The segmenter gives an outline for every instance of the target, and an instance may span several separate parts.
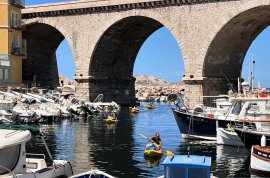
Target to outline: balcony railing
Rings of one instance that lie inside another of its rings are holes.
[[[22,8],[25,6],[25,0],[10,0],[10,4],[17,7]]]
[[[12,47],[12,49],[11,54],[14,55],[22,55],[21,48],[19,47]]]

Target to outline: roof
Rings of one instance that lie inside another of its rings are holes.
[[[189,157],[186,155],[175,155],[173,156],[167,156],[163,163],[162,164],[166,166],[181,167],[186,167],[195,168],[193,167],[200,168],[210,168],[211,164],[211,157],[203,156],[189,155]]]

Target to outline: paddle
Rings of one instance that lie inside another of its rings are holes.
[[[139,134],[141,137],[146,139],[150,141],[158,148],[158,145],[152,140],[147,137],[143,134]],[[166,149],[166,151],[167,155],[172,156],[175,154],[169,150]]]

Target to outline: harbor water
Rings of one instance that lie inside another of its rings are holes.
[[[119,115],[119,121],[115,124],[107,124],[104,120],[105,115],[86,119],[83,118],[64,119],[53,123],[40,125],[41,130],[46,136],[47,143],[54,159],[66,159],[72,163],[74,173],[78,173],[86,171],[90,169],[99,169],[119,178],[154,178],[163,175],[163,167],[161,164],[167,155],[165,154],[159,159],[153,159],[145,158],[143,153],[144,147],[149,142],[138,134],[143,134],[151,138],[156,132],[160,133],[164,148],[171,151],[176,154],[187,154],[187,148],[190,147],[190,154],[209,156],[212,157],[211,173],[215,176],[221,178],[229,177],[234,178],[245,178],[250,177],[249,170],[250,152],[244,148],[216,145],[216,143],[207,141],[184,140],[182,139],[169,104],[155,103],[157,108],[149,110],[146,107],[147,103],[141,103],[140,112],[136,114],[130,113],[128,108],[121,108]],[[39,153],[43,147],[38,140],[34,140],[27,145],[28,151]]]

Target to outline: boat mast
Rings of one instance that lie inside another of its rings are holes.
[[[251,90],[253,94],[254,89],[253,91],[254,79],[254,72],[255,60],[252,61],[252,66],[251,79]]]

